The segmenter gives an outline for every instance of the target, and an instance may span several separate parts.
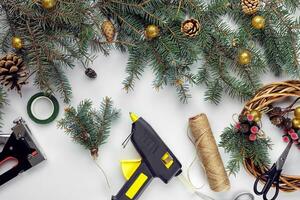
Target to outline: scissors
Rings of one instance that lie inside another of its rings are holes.
[[[279,189],[280,189],[279,185],[281,173],[286,160],[290,150],[293,143],[291,140],[288,145],[283,152],[279,158],[276,163],[274,163],[271,169],[257,178],[254,184],[254,191],[256,195],[263,195],[263,199],[266,200],[275,200],[277,197],[279,193]],[[275,193],[272,199],[268,199],[267,196],[268,193],[273,185],[275,186]],[[262,190],[260,191],[258,191],[258,184],[260,180],[265,180],[266,182]]]

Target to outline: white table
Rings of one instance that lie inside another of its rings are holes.
[[[204,87],[194,87],[192,91],[193,97],[187,105],[180,103],[173,88],[168,87],[158,93],[152,87],[152,73],[147,69],[142,80],[138,81],[134,91],[127,94],[122,88],[121,82],[125,77],[125,68],[128,56],[113,51],[110,57],[99,56],[94,65],[99,77],[93,81],[85,77],[84,70],[79,67],[72,71],[68,71],[73,90],[74,97],[71,104],[76,105],[84,98],[89,98],[93,100],[95,106],[99,105],[105,95],[112,97],[117,107],[122,109],[122,116],[113,127],[108,143],[101,147],[99,161],[107,173],[112,184],[112,190],[115,195],[125,182],[121,172],[119,161],[123,159],[131,159],[138,158],[138,154],[130,143],[125,150],[121,144],[131,131],[131,122],[127,112],[134,111],[149,122],[183,164],[185,171],[195,155],[195,149],[186,136],[188,118],[201,112],[207,113],[215,136],[218,141],[222,130],[231,123],[233,113],[239,113],[243,105],[237,100],[233,100],[225,96],[218,106],[203,101]],[[39,142],[47,156],[47,161],[32,169],[1,187],[0,194],[0,200],[67,200],[89,200],[110,199],[111,195],[105,183],[105,179],[91,159],[89,152],[73,142],[62,130],[58,130],[55,123],[43,126],[33,123],[28,117],[26,111],[26,105],[29,98],[38,91],[32,86],[25,86],[23,92],[23,99],[19,98],[16,93],[9,93],[10,106],[5,107],[5,124],[2,130],[7,131],[11,128],[13,120],[18,116],[23,116],[27,122],[36,138]],[[142,200],[191,199],[196,199],[177,179],[173,179],[167,186],[159,180],[154,180],[141,198]],[[232,188],[229,192],[221,193],[215,193],[210,190],[207,184],[201,191],[219,200],[230,200],[238,193],[244,191],[252,191],[254,179],[241,170],[237,177],[230,177]],[[281,140],[281,135],[278,130],[266,121],[263,128],[272,138],[275,145],[271,154],[274,162],[286,146]],[[299,166],[300,158],[300,151],[293,147],[285,167],[285,171],[290,174],[300,174]],[[193,181],[197,184],[207,183],[199,165],[195,165],[192,170]],[[298,200],[300,192],[289,194],[280,194],[277,200]],[[277,80],[269,74],[262,78],[265,83]],[[220,149],[225,162],[229,159],[229,155],[225,153]],[[63,104],[61,101],[61,109],[58,119],[62,118]]]

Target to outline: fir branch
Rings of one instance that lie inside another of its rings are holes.
[[[140,78],[144,70],[144,67],[143,67],[145,64],[147,59],[144,55],[140,53],[140,48],[136,47],[133,47],[129,49],[130,54],[129,59],[127,65],[126,71],[128,75],[128,76],[123,82],[124,88],[127,92],[128,91],[134,87],[135,80]]]
[[[271,147],[271,142],[269,138],[259,138],[255,141],[251,141],[246,137],[237,132],[233,125],[226,128],[221,135],[221,141],[219,145],[220,147],[224,148],[224,150],[232,156],[227,166],[230,173],[236,175],[240,168],[240,165],[243,163],[244,159],[252,159],[255,165],[260,166],[268,166],[270,163],[269,155],[268,151]]]
[[[300,74],[299,53],[299,38],[300,32],[297,28],[300,20],[293,17],[294,10],[299,7],[299,1],[295,0],[277,1],[266,1],[266,6],[257,13],[266,18],[266,26],[264,30],[255,30],[250,24],[252,16],[243,14],[239,0],[214,0],[207,2],[192,0],[157,1],[153,0],[123,0],[59,1],[55,8],[51,10],[44,9],[39,2],[14,0],[3,0],[0,4],[0,14],[3,18],[3,28],[0,32],[1,52],[11,51],[10,45],[11,37],[18,34],[24,41],[25,47],[20,53],[32,71],[36,71],[35,83],[43,90],[59,91],[64,99],[70,98],[71,91],[66,77],[63,72],[65,66],[73,68],[75,60],[81,63],[92,63],[95,53],[100,52],[108,56],[110,48],[115,47],[120,51],[129,53],[129,59],[126,70],[127,76],[123,83],[125,89],[133,89],[136,80],[141,78],[143,72],[148,65],[152,68],[155,77],[153,83],[154,87],[158,89],[168,85],[174,86],[180,98],[184,101],[190,97],[189,88],[196,80],[197,84],[203,83],[207,88],[206,99],[218,103],[221,99],[221,93],[225,92],[231,96],[246,99],[254,93],[260,86],[260,75],[269,69],[277,75],[285,73],[297,78]],[[187,18],[196,18],[200,23],[201,29],[197,36],[189,37],[181,32],[181,24]],[[103,20],[111,20],[117,33],[113,43],[108,43],[101,29]],[[238,63],[238,52],[243,49],[248,49],[252,54],[252,63],[244,67]],[[146,38],[144,31],[149,24],[157,25],[160,30],[159,36],[151,40]],[[236,31],[221,19],[225,16],[229,16],[238,26]],[[198,60],[201,65],[197,71],[193,69]],[[233,38],[239,41],[237,46],[232,45]]]
[[[101,104],[100,109],[93,109],[91,100],[83,100],[77,107],[77,109],[73,107],[69,107],[65,109],[65,113],[64,117],[58,123],[58,127],[64,130],[67,134],[71,136],[75,142],[80,144],[90,151],[91,155],[95,158],[98,157],[98,151],[100,146],[104,144],[107,140],[111,127],[112,123],[119,117],[120,111],[114,108],[112,100],[108,97],[105,97]]]
[[[222,95],[223,90],[221,85],[220,84],[218,80],[216,80],[212,82],[208,82],[207,85],[208,88],[206,92],[205,93],[205,100],[209,101],[215,104],[218,104],[220,102]]]
[[[52,68],[51,76],[53,76],[51,79],[56,88],[56,91],[60,93],[61,94],[63,98],[65,103],[69,103],[71,99],[72,94],[71,87],[70,83],[69,83],[67,78],[64,72],[59,65],[53,63]]]
[[[24,46],[22,50],[17,52],[26,62],[31,71],[36,71],[35,76],[35,84],[42,90],[46,90],[47,92],[60,91],[65,101],[70,101],[71,91],[67,78],[63,73],[64,65],[73,68],[75,61],[85,62],[83,60],[92,60],[94,52],[100,51],[107,55],[109,45],[100,43],[93,43],[94,40],[99,38],[99,28],[97,24],[102,18],[102,14],[94,7],[96,3],[93,1],[77,1],[73,0],[65,1],[58,1],[54,9],[48,10],[42,7],[40,2],[12,0],[5,0],[0,2],[1,20],[5,22],[8,28],[4,29],[0,32],[0,39],[2,47],[2,51],[6,53],[13,50],[10,46],[12,36],[18,36],[23,40]]]

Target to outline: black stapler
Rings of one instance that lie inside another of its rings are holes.
[[[132,132],[130,136],[132,142],[134,146],[140,155],[142,159],[141,160],[127,161],[121,161],[123,173],[127,181],[121,189],[117,195],[112,197],[112,200],[134,200],[140,197],[142,193],[150,183],[153,178],[160,178],[163,182],[167,184],[172,178],[181,174],[182,170],[181,171],[182,166],[180,162],[162,140],[151,126],[142,118],[133,113],[129,113],[133,123],[132,126]]]
[[[2,185],[14,178],[21,173],[35,166],[45,160],[45,158],[40,148],[38,148],[37,144],[34,139],[28,127],[25,123],[23,119],[19,119],[14,121],[15,126],[12,129],[12,133],[9,135],[0,135],[0,145],[5,145],[0,155],[0,169],[2,164],[3,164],[7,161],[12,160],[16,161],[17,164],[9,170],[4,173],[0,175],[0,185]]]

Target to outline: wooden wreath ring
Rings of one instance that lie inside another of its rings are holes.
[[[247,102],[241,114],[246,114],[250,112],[248,111],[255,110],[262,111],[266,109],[271,104],[285,98],[290,97],[300,97],[300,81],[296,80],[291,80],[284,82],[278,82],[267,85],[260,89],[252,99]],[[280,180],[279,187],[281,191],[286,192],[292,192],[300,190],[300,176],[286,175],[281,174]],[[270,169],[266,166],[259,167],[255,165],[253,161],[249,158],[244,160],[243,164],[245,168],[249,174],[253,175],[254,177],[258,177]],[[264,182],[266,180],[261,180]]]

